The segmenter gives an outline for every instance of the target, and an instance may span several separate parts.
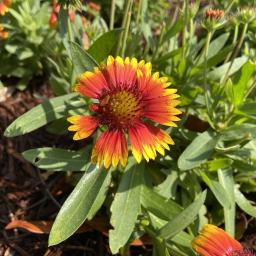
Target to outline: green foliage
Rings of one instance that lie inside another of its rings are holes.
[[[66,118],[71,115],[86,115],[90,112],[88,99],[83,100],[75,93],[69,93],[79,75],[87,71],[93,71],[95,67],[99,67],[109,54],[136,57],[153,63],[153,71],[159,71],[162,76],[167,76],[181,96],[180,108],[182,113],[178,128],[170,130],[163,127],[167,133],[171,133],[175,144],[167,154],[158,158],[153,162],[137,164],[129,157],[127,167],[107,170],[92,166],[90,158],[93,140],[87,140],[88,146],[77,151],[57,148],[43,148],[31,149],[23,152],[23,157],[37,167],[49,171],[81,172],[83,176],[63,205],[54,223],[49,240],[50,245],[58,244],[74,234],[85,220],[93,218],[98,211],[107,209],[104,213],[110,221],[109,244],[113,254],[125,252],[131,241],[143,235],[152,237],[154,255],[195,255],[191,247],[191,241],[205,223],[210,222],[217,225],[223,224],[231,235],[235,234],[236,225],[235,220],[236,206],[252,217],[256,217],[255,203],[250,201],[252,192],[256,192],[255,172],[256,168],[256,133],[255,70],[256,52],[254,46],[256,41],[254,21],[231,20],[228,16],[207,30],[204,18],[204,10],[200,8],[200,0],[188,5],[170,4],[168,0],[154,1],[143,0],[137,1],[125,12],[125,1],[116,1],[116,12],[114,13],[115,29],[110,29],[107,24],[111,6],[108,1],[97,1],[103,8],[102,12],[91,12],[86,5],[81,7],[82,12],[77,12],[74,24],[69,19],[67,9],[61,8],[58,23],[58,30],[50,30],[47,24],[49,16],[49,4],[25,0],[14,5],[4,22],[12,35],[6,42],[1,42],[0,54],[4,61],[0,63],[0,75],[19,77],[21,85],[43,70],[44,63],[46,63],[50,85],[57,97],[47,100],[18,118],[5,130],[5,136],[12,137],[25,134],[46,125],[48,130],[56,134],[65,134],[67,125]],[[85,28],[81,19],[83,12],[88,16],[88,22]],[[215,1],[226,8],[226,1]],[[84,35],[88,42],[83,44]],[[49,41],[54,43],[49,46]]]
[[[63,241],[72,235],[83,223],[86,219],[90,219],[100,207],[104,200],[105,194],[108,188],[110,182],[111,172],[107,172],[100,168],[94,167],[96,168],[90,168],[83,176],[80,180],[76,187],[67,199],[61,209],[51,230],[49,238],[49,245],[54,245],[59,243]]]

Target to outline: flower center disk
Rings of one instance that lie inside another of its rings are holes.
[[[100,101],[100,103],[102,122],[111,126],[116,127],[122,128],[126,128],[133,124],[137,120],[141,117],[141,105],[139,100],[133,92],[125,91],[119,91],[106,96]]]

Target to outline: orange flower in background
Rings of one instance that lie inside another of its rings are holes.
[[[88,5],[90,8],[91,9],[95,11],[95,12],[99,12],[101,9],[101,5],[97,4],[93,2],[89,2]]]
[[[5,31],[3,26],[4,25],[0,24],[0,39],[7,39],[9,34],[7,34],[9,33]]]
[[[138,62],[137,59],[127,57],[123,59],[119,57],[114,58],[110,55],[107,60],[107,64],[95,69],[93,73],[88,71],[81,75],[74,89],[84,96],[96,99],[96,103],[91,104],[90,109],[94,114],[86,116],[73,116],[68,118],[68,121],[73,124],[69,127],[69,131],[75,131],[74,140],[84,139],[93,134],[97,127],[107,127],[107,130],[101,133],[94,146],[92,154],[92,162],[101,165],[103,164],[108,169],[111,165],[116,167],[120,161],[122,167],[126,165],[128,154],[127,133],[129,138],[131,146],[131,150],[137,162],[141,161],[143,156],[147,161],[156,158],[158,151],[161,155],[165,155],[165,149],[169,151],[169,145],[173,145],[174,143],[170,136],[163,130],[153,125],[152,122],[175,127],[174,121],[178,121],[180,119],[176,116],[182,112],[175,108],[180,102],[175,99],[179,97],[176,93],[177,90],[168,88],[170,84],[167,77],[160,77],[158,72],[152,74],[152,65],[143,61]]]
[[[49,21],[49,26],[53,28],[55,28],[57,24],[58,16],[58,15],[60,11],[60,4],[57,4],[56,0],[53,0],[52,3],[52,10],[51,15]],[[69,19],[72,23],[73,22],[75,18],[75,14],[74,11],[69,10],[68,13]]]
[[[192,242],[192,246],[197,253],[202,256],[254,256],[251,250],[243,248],[243,246],[236,240],[223,230],[211,224],[206,224],[203,228],[200,233]]]
[[[0,0],[0,15],[3,16],[7,13],[5,12],[8,12],[9,8],[10,4],[11,6],[12,0]]]

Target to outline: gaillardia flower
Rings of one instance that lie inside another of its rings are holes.
[[[202,256],[254,256],[252,251],[243,247],[240,243],[223,230],[215,226],[210,224],[206,224],[203,228],[199,235],[192,241],[192,246],[197,253]]]
[[[8,12],[9,8],[10,4],[11,6],[12,0],[0,0],[0,15],[3,16],[7,13],[5,12]]]
[[[68,118],[68,121],[74,125],[69,126],[69,131],[77,131],[72,139],[77,140],[89,137],[98,127],[107,128],[99,137],[94,146],[92,153],[92,162],[100,165],[104,164],[107,169],[111,165],[115,167],[120,163],[125,167],[128,156],[127,136],[129,139],[132,152],[137,162],[141,161],[143,156],[147,161],[155,158],[158,152],[163,155],[165,154],[165,149],[169,150],[169,145],[173,145],[174,143],[170,136],[163,130],[152,124],[154,122],[168,126],[177,126],[174,122],[180,119],[176,116],[182,112],[175,108],[180,102],[175,99],[179,97],[176,93],[177,90],[168,88],[170,84],[167,77],[160,77],[158,72],[152,75],[152,65],[143,61],[138,62],[137,59],[127,57],[123,59],[119,57],[114,58],[110,55],[107,60],[107,64],[95,69],[93,73],[88,71],[81,75],[74,89],[84,96],[94,99],[94,103],[90,105],[90,109],[94,114],[86,116],[73,116]]]

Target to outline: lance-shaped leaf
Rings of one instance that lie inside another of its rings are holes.
[[[144,164],[134,165],[130,167],[128,166],[125,171],[122,178],[116,194],[111,207],[111,213],[112,211],[111,219],[111,223],[114,229],[110,231],[109,235],[109,239],[110,247],[113,254],[118,253],[119,249],[125,245],[130,237],[134,229],[137,218],[140,211],[140,202],[141,184],[143,180],[142,176],[144,172]]]
[[[180,156],[178,160],[178,167],[182,170],[187,170],[192,169],[199,166],[203,163],[207,161],[212,155],[214,151],[214,149],[218,141],[218,137],[207,131],[197,136],[185,150]]]
[[[70,237],[83,223],[87,218],[91,218],[99,208],[103,202],[111,180],[111,172],[104,169],[95,167],[91,170],[85,173],[80,180],[70,195],[66,200],[57,216],[55,221],[52,227],[49,238],[49,245],[56,245]]]
[[[33,164],[39,168],[47,170],[56,171],[85,171],[90,163],[88,163],[89,159],[90,152],[90,148],[88,147],[78,152],[64,149],[56,148],[43,148],[31,149],[24,152],[22,154],[25,159]]]
[[[199,212],[200,209],[204,203],[206,196],[206,191],[204,191],[198,198],[198,199],[191,204],[186,208],[178,215],[174,218],[163,227],[159,230],[158,234],[161,238],[168,239],[174,236],[180,232],[195,220],[196,216]]]
[[[77,93],[72,93],[67,95],[58,97],[45,101],[41,104],[35,107],[16,119],[14,122],[9,125],[5,131],[4,135],[8,137],[13,137],[25,134],[35,130],[54,120],[68,115],[68,110],[75,109],[84,105],[84,104],[80,99]]]
[[[114,29],[116,30],[109,31],[100,36],[92,45],[88,50],[88,52],[98,63],[102,61],[110,55],[114,49],[118,41],[120,35],[123,30],[124,29]]]
[[[80,75],[86,71],[90,71],[94,70],[95,67],[98,67],[98,63],[97,62],[88,52],[84,50],[81,46],[74,42],[70,42],[70,46],[72,61],[75,70],[77,75]]]
[[[256,207],[252,205],[248,199],[240,192],[238,188],[235,188],[235,200],[240,209],[241,209],[248,214],[253,217],[256,218]]]

